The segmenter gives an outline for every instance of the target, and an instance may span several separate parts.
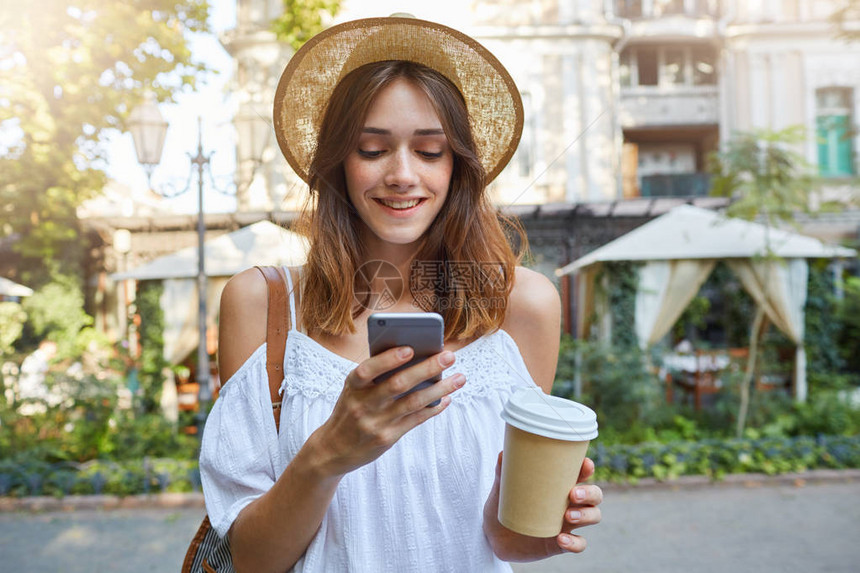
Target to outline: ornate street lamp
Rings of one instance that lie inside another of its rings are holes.
[[[153,191],[167,198],[175,197],[189,190],[195,167],[197,172],[198,210],[197,228],[198,240],[198,266],[197,279],[199,306],[198,328],[199,334],[197,373],[199,411],[197,416],[198,436],[202,438],[207,412],[212,399],[212,393],[209,385],[210,377],[209,357],[207,352],[206,293],[207,281],[205,271],[205,229],[203,196],[204,168],[210,164],[211,154],[204,154],[202,144],[202,122],[198,116],[198,142],[196,155],[188,154],[192,168],[185,186],[181,189],[169,191],[154,189],[151,184],[151,176],[155,167],[160,161],[168,124],[160,113],[154,97],[150,94],[146,98],[143,104],[131,112],[129,119],[129,126],[133,139],[138,161],[146,170],[149,186]],[[263,151],[263,146],[254,145],[252,152],[258,155],[246,157],[254,164],[247,185],[253,180],[254,172],[260,164]],[[223,194],[229,192],[219,188],[215,184],[210,170],[209,177],[211,186]]]
[[[145,169],[149,185],[151,187],[151,177],[154,169],[161,159],[168,123],[163,117],[156,103],[154,94],[148,92],[145,96],[144,103],[132,110],[128,121],[136,152],[138,161]]]

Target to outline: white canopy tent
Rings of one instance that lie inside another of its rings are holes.
[[[207,241],[204,246],[205,268],[207,278],[207,320],[210,332],[214,332],[221,293],[228,279],[233,275],[255,265],[302,265],[306,258],[308,243],[304,237],[268,221],[261,221],[238,230]],[[178,364],[198,345],[199,337],[197,321],[198,297],[196,282],[198,259],[198,247],[192,246],[159,258],[130,271],[111,275],[112,280],[164,280],[164,289],[160,301],[165,320],[164,341],[164,355],[169,364]]]
[[[605,302],[596,296],[595,279],[603,263],[610,261],[641,261],[635,304],[635,331],[640,345],[644,348],[656,343],[668,332],[698,291],[718,261],[724,260],[738,277],[755,302],[763,308],[770,321],[790,338],[797,347],[794,387],[796,399],[804,400],[806,396],[806,364],[804,348],[804,309],[806,300],[808,271],[806,259],[855,257],[858,253],[851,249],[825,244],[817,239],[726,216],[707,210],[683,204],[556,271],[559,276],[574,273],[578,275],[576,336],[583,337],[591,330],[594,313],[606,317]]]
[[[0,296],[17,297],[33,296],[33,290],[25,286],[0,276]]]

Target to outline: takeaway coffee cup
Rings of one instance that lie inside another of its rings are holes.
[[[576,483],[590,441],[598,436],[596,414],[589,408],[576,402],[546,394],[537,386],[516,391],[506,404],[502,413],[506,426],[501,474],[500,495],[498,518],[505,527],[523,535],[538,537],[553,537],[561,532],[564,515],[569,503],[569,493]]]

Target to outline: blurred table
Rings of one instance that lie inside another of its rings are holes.
[[[719,393],[723,386],[723,375],[730,367],[734,361],[745,358],[749,351],[744,348],[733,349],[699,350],[689,353],[670,353],[663,356],[661,374],[666,383],[666,397],[669,404],[673,403],[676,387],[692,398],[695,410],[701,409],[703,395]]]

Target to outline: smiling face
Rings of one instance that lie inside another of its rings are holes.
[[[406,79],[398,78],[381,90],[370,105],[356,146],[344,160],[344,170],[348,195],[364,225],[362,235],[370,252],[393,245],[412,245],[423,236],[441,209],[447,196],[453,170],[453,154],[437,114],[430,100],[422,90]]]

